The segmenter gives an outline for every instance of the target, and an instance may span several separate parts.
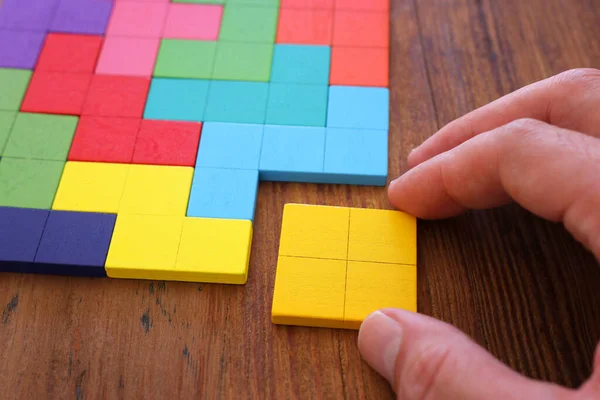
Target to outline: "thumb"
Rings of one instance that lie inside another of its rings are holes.
[[[409,400],[424,399],[434,400],[441,399],[499,399],[554,399],[568,397],[576,392],[555,385],[533,381],[513,371],[497,360],[462,333],[452,326],[422,315],[394,309],[373,312],[363,323],[359,333],[359,349],[367,362],[390,382],[398,398]]]

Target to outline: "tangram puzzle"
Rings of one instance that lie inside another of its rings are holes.
[[[387,176],[389,92],[388,88],[389,0],[12,0],[2,0],[0,14],[0,271],[245,284],[247,277],[257,191],[260,180],[385,186]],[[311,263],[335,263],[341,275],[347,262],[348,282],[345,317],[326,309],[318,318],[350,325],[362,315],[362,309],[352,309],[351,276],[361,274],[367,260],[346,258],[315,256]],[[298,268],[291,256],[311,256],[283,252],[279,262],[286,271]],[[285,285],[285,274],[280,268],[277,285]]]

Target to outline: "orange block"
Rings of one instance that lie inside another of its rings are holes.
[[[374,47],[389,47],[389,14],[386,12],[368,12],[346,11],[336,11],[334,21],[333,46]]]
[[[281,0],[281,8],[286,8],[309,9],[333,9],[334,0]]]
[[[326,45],[330,45],[332,41],[333,19],[333,10],[323,10],[289,9],[281,8],[279,16],[279,20],[276,43],[295,44]]]
[[[335,0],[335,10],[354,10],[363,11],[367,10],[374,11],[389,11],[390,5],[390,0]]]
[[[389,49],[385,48],[363,48],[341,47],[332,47],[332,58],[330,80],[331,85],[367,86],[382,87],[389,87]]]

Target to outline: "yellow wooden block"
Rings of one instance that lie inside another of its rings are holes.
[[[181,240],[175,270],[176,275],[180,278],[190,281],[231,284],[245,284],[247,280],[248,269],[252,238],[252,223],[248,220],[238,220],[195,218],[185,218]]]
[[[338,328],[344,327],[344,306],[346,266],[347,261],[303,258],[280,256],[278,260],[272,309],[272,322],[278,324]]]
[[[184,216],[186,212],[193,174],[193,168],[189,167],[160,166],[150,165],[132,165],[129,173],[119,211],[121,213],[128,213],[152,215],[163,215]]]
[[[417,275],[416,266],[412,265],[391,264],[349,261],[347,269],[345,311],[345,327],[351,329],[359,329],[362,322],[370,313],[383,308],[399,308],[417,312],[417,297],[416,293]]]
[[[349,208],[295,204],[285,204],[280,242],[279,255],[290,256],[345,260],[347,258],[348,244]]]
[[[124,164],[81,162],[67,162],[54,200],[52,208],[58,210],[106,213],[118,213],[130,165]]]
[[[416,217],[397,211],[351,208],[350,213],[350,228],[349,237],[348,260],[406,264],[416,265],[417,258],[416,249]]]
[[[125,278],[163,280],[170,280],[173,274],[183,225],[184,217],[128,214],[119,214],[117,218],[114,231],[105,265],[107,276],[114,278]]]

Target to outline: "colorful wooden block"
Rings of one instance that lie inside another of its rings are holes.
[[[353,87],[354,86],[330,86],[327,127],[384,130],[389,130],[389,89],[385,88]]]
[[[111,214],[88,213],[57,211],[51,211],[47,220],[35,259],[35,263],[46,264],[38,270],[57,274],[75,276],[95,276],[99,277],[106,276],[104,267],[117,215]]]
[[[263,131],[263,126],[254,124],[217,123],[209,122],[204,124],[195,167],[231,168],[236,169],[245,169],[258,170],[259,164]]]
[[[367,47],[374,48],[372,47],[389,48],[389,12],[373,12],[336,10],[333,25],[333,46]]]
[[[46,37],[36,68],[37,71],[63,72],[78,73],[93,73],[95,68],[102,43],[102,36],[50,33]]]
[[[26,208],[50,209],[52,204],[63,169],[64,162],[55,161],[39,160],[15,159],[7,157],[3,157],[0,161],[0,206],[4,206]]]
[[[131,165],[120,204],[119,213],[153,215],[185,215],[194,171],[192,167],[180,167],[145,165]]]
[[[278,7],[280,2],[280,0],[227,0],[227,4],[242,5],[260,7]]]
[[[281,7],[284,8],[310,9],[325,9],[329,10],[333,9],[334,0],[281,0]]]
[[[260,7],[236,4],[230,1],[225,7],[219,37],[220,41],[241,42],[268,43],[274,43],[276,34],[278,11],[278,7]]]
[[[250,81],[255,82],[268,82],[270,77],[273,52],[273,44],[224,42],[220,41],[217,45],[217,51],[213,71],[213,79],[218,80]]]
[[[82,116],[79,121],[71,146],[68,156],[68,161],[81,161],[115,163],[131,163],[141,119],[135,118],[101,117],[91,116]]]
[[[141,118],[143,114],[150,83],[150,78],[127,76],[99,75],[94,75],[92,79],[83,110],[81,114],[88,115],[110,117],[122,117]]]
[[[219,33],[223,11],[223,7],[218,5],[207,5],[175,4],[170,4],[163,32],[163,38],[207,40],[217,40]]]
[[[253,220],[258,186],[258,170],[244,170],[195,167],[194,176],[189,201],[187,216],[192,217],[211,218]]]
[[[27,70],[4,68],[0,68],[0,86],[2,89],[2,96],[0,96],[0,110],[11,111],[17,111],[20,109],[22,101],[24,97],[31,79],[32,72]]]
[[[303,9],[281,8],[279,15],[279,21],[276,42],[280,44],[299,44],[322,45],[331,45],[332,41],[333,19],[333,11],[325,9]]]
[[[203,80],[153,78],[151,84],[143,118],[150,119],[200,122],[202,122],[204,118],[206,103],[208,95],[209,81]]]
[[[106,32],[106,36],[127,36],[145,38],[160,38],[163,30],[169,4],[166,2],[149,2],[127,1],[117,1],[114,6],[110,20]]]
[[[148,120],[142,120],[139,132],[137,138],[132,162],[136,164],[149,164],[173,166],[187,166],[194,167],[196,159],[202,126],[200,123],[168,121]]]
[[[82,162],[68,161],[66,165],[52,205],[53,210],[107,213],[116,214],[119,210],[130,166],[125,164]]]
[[[268,125],[264,128],[262,148],[259,167],[261,180],[274,181],[309,182],[320,182],[320,178],[323,173],[323,169],[325,146],[325,128],[290,126],[274,126]]]
[[[19,266],[9,264],[13,262],[29,263],[34,261],[39,244],[49,212],[46,210],[8,207],[0,207],[0,242],[0,271],[8,271],[19,270]]]
[[[60,32],[80,34],[101,35],[105,32],[111,13],[113,5],[113,1],[93,0],[84,1],[80,0],[60,0],[59,5],[50,28],[54,32]]]
[[[3,155],[7,157],[35,159],[65,161],[67,157],[78,121],[78,117],[59,115],[36,114],[30,113],[19,113],[17,116],[5,149]]]
[[[21,107],[21,111],[54,114],[80,115],[88,90],[92,78],[92,74],[83,73],[51,72],[36,71],[33,75]]]
[[[267,103],[268,91],[268,84],[264,83],[254,82],[213,81],[210,86],[205,115],[205,121],[210,122],[223,122],[242,123],[259,124],[264,123]]]
[[[329,128],[327,128],[326,135],[324,170],[328,183],[359,185],[368,185],[385,186],[388,174],[388,131]]]
[[[328,85],[307,85],[271,83],[269,86],[269,93],[267,109],[266,123],[276,125],[314,126],[319,127],[325,127],[327,115]]]
[[[35,68],[44,39],[44,33],[38,32],[27,32],[18,31],[0,30],[0,67],[9,68],[31,69]]]
[[[11,131],[13,125],[16,118],[17,113],[9,111],[0,111],[0,157],[2,156]]]
[[[10,29],[20,31],[45,33],[49,28],[59,0],[3,0],[0,10],[0,29]]]
[[[335,2],[334,6],[337,11],[341,10],[360,11],[388,11],[390,7],[390,0],[371,0],[367,1],[361,0],[334,0]]]
[[[104,74],[147,77],[151,77],[154,67],[159,45],[159,38],[153,38],[121,37],[119,36],[106,36],[96,68],[96,74]]]
[[[343,47],[334,47],[332,51],[332,56],[330,85],[355,86],[379,87],[386,88],[389,86],[389,50],[385,48],[365,48]]]
[[[201,282],[229,284],[245,284],[247,280],[253,229],[251,221],[242,220],[195,218],[185,218],[182,233],[176,264],[171,279]]]
[[[154,71],[154,77],[181,78],[187,78],[210,79],[212,76],[213,67],[216,51],[217,42],[213,41],[162,39]]]
[[[329,46],[289,45],[277,44],[274,49],[273,62],[270,82],[277,83],[309,84],[322,85],[327,85],[329,81],[331,51]]]

